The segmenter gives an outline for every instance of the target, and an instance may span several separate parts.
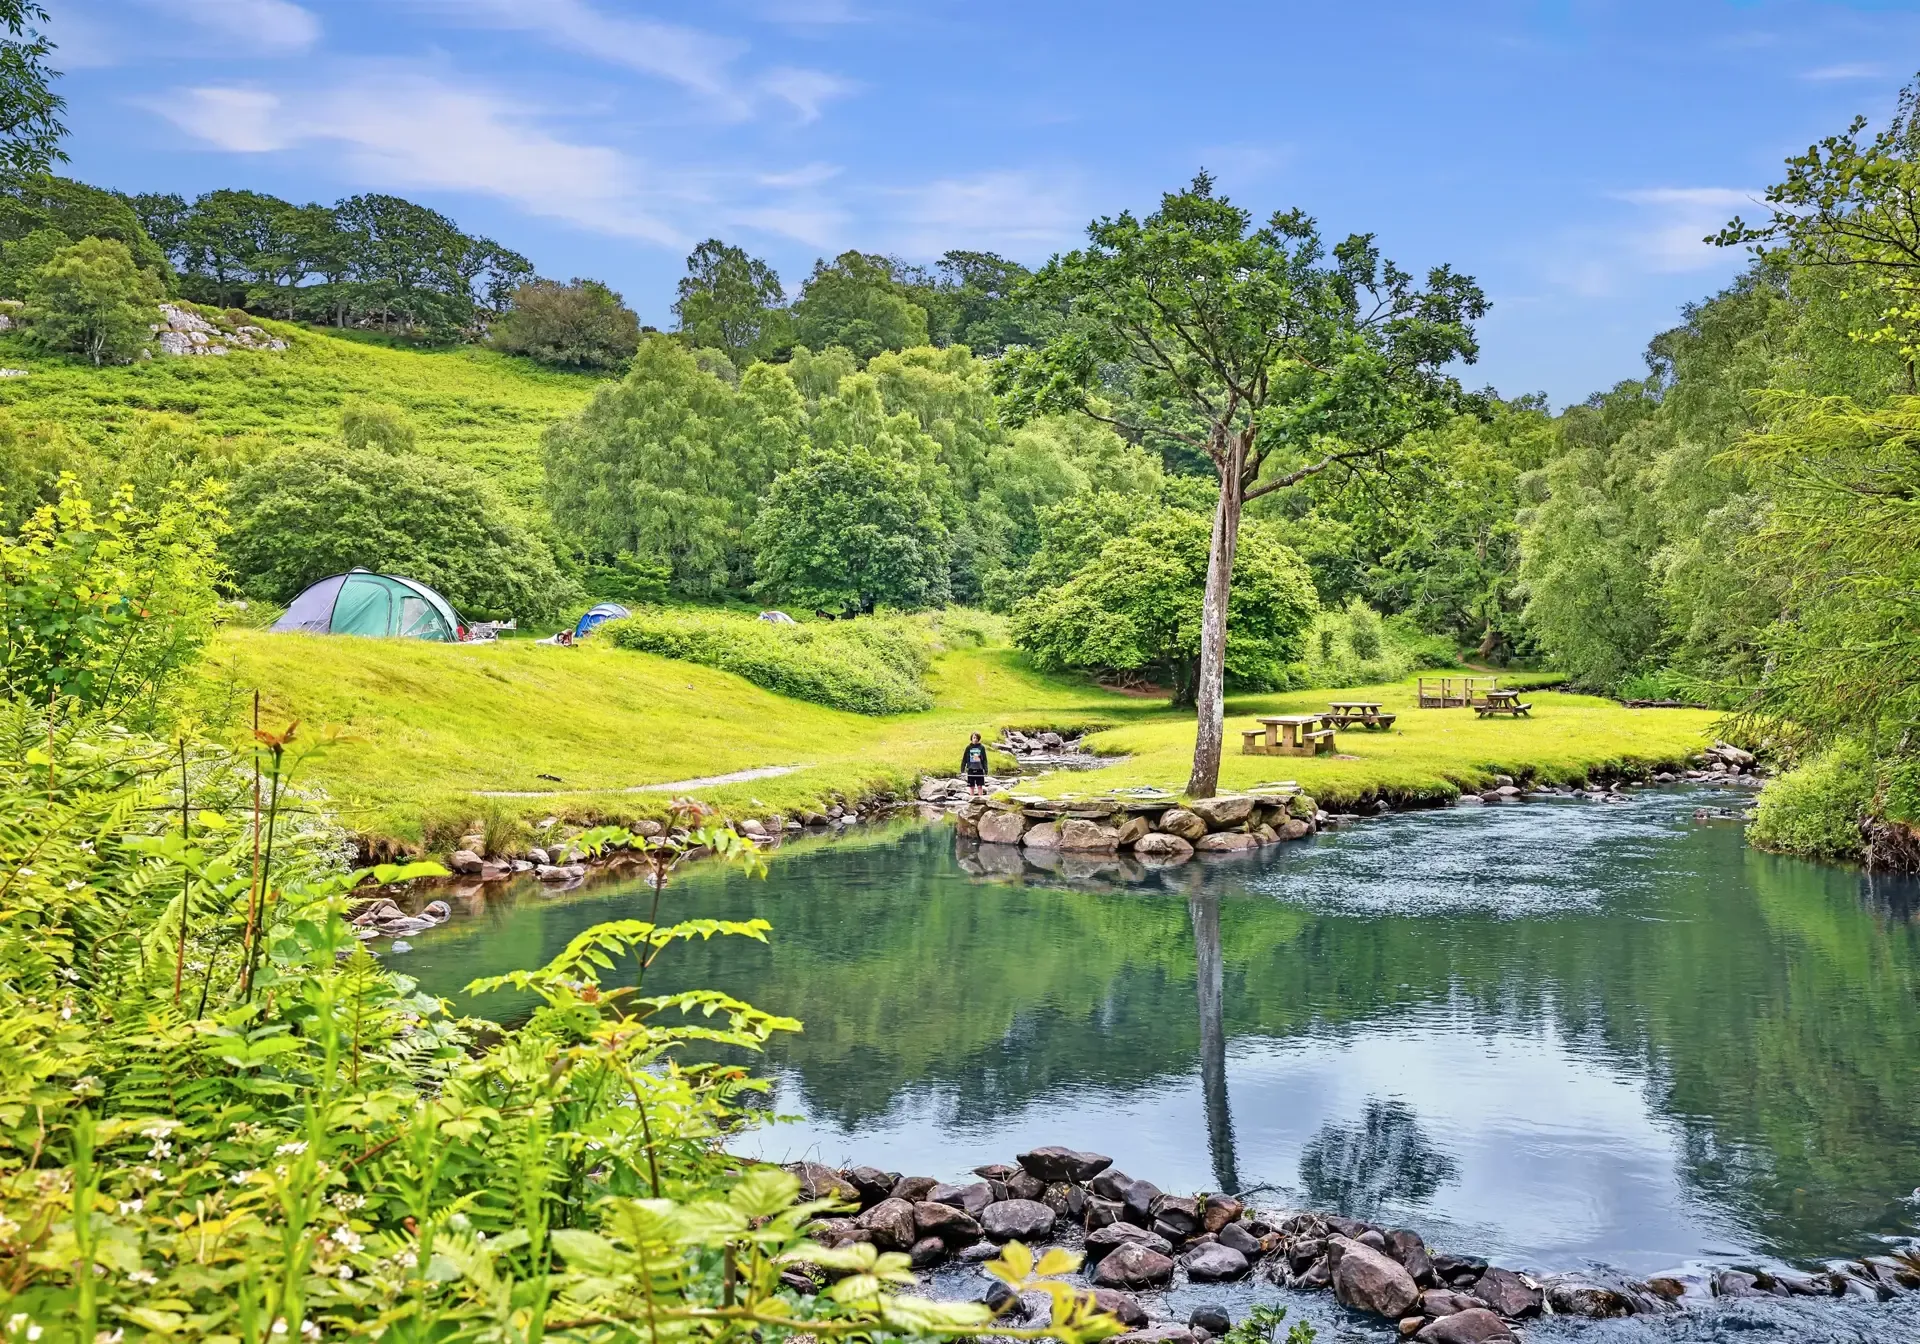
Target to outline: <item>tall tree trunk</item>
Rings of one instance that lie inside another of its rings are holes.
[[[1196,744],[1192,772],[1186,792],[1194,798],[1213,797],[1217,788],[1224,729],[1224,659],[1231,580],[1245,489],[1243,474],[1245,445],[1237,435],[1228,437],[1220,473],[1220,492],[1212,532],[1202,618],[1200,659],[1196,693],[1198,713]]]

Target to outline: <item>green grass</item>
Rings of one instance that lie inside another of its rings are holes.
[[[167,412],[188,416],[208,433],[282,446],[336,438],[341,403],[358,397],[400,405],[414,422],[421,450],[474,466],[489,476],[513,499],[530,504],[542,490],[539,439],[544,426],[572,414],[585,403],[599,378],[552,370],[528,360],[470,346],[421,350],[355,336],[260,320],[258,324],[292,341],[287,352],[234,353],[224,357],[162,357],[129,365],[98,368],[72,359],[39,355],[19,335],[0,336],[0,364],[29,370],[28,377],[0,380],[0,406],[21,418],[58,421],[95,445],[109,445],[142,413]]]
[[[1054,775],[1040,789],[1060,794],[1148,782],[1177,789],[1187,780],[1194,722],[1157,701],[1121,696],[1072,679],[1041,675],[1005,646],[953,649],[936,658],[925,681],[936,706],[928,712],[875,718],[777,696],[726,672],[611,647],[546,648],[522,641],[460,646],[227,631],[217,642],[201,673],[206,717],[239,742],[250,691],[262,690],[268,727],[299,719],[299,742],[317,750],[299,767],[302,781],[323,785],[348,824],[365,834],[417,840],[427,819],[478,819],[480,791],[554,793],[510,801],[527,818],[626,819],[663,814],[669,795],[617,790],[772,766],[798,767],[791,774],[696,790],[732,816],[790,813],[832,798],[906,787],[925,771],[953,772],[970,730],[993,738],[1001,727],[1102,727],[1100,749],[1135,753],[1130,760],[1092,772]],[[1334,801],[1380,792],[1431,796],[1508,771],[1569,777],[1612,762],[1673,760],[1702,744],[1712,715],[1693,711],[1634,711],[1585,697],[1537,693],[1533,721],[1482,723],[1464,711],[1412,711],[1408,686],[1383,688],[1378,697],[1405,711],[1391,734],[1342,733],[1339,746],[1357,761],[1227,756],[1221,782],[1228,788],[1290,777]],[[1325,707],[1326,691],[1233,700],[1229,727],[1248,726],[1249,714]]]

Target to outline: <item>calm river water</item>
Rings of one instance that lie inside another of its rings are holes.
[[[1597,1263],[1638,1274],[1702,1263],[1805,1262],[1881,1250],[1920,1231],[1920,888],[1749,851],[1735,825],[1694,822],[1693,808],[1725,796],[1654,789],[1625,804],[1558,802],[1403,814],[1225,863],[1196,862],[1132,884],[1093,864],[1047,874],[923,824],[787,845],[760,881],[710,865],[689,868],[668,892],[671,915],[770,919],[771,945],[729,939],[670,950],[649,987],[715,986],[806,1023],[768,1057],[776,1110],[798,1118],[755,1136],[761,1156],[856,1162],[947,1178],[1044,1142],[1096,1149],[1165,1188],[1265,1191],[1265,1199],[1408,1223],[1443,1248],[1547,1270]],[[635,882],[553,897],[528,883],[422,938],[393,964],[453,998],[472,977],[542,962],[591,923],[645,912],[646,889]],[[1581,1339],[1920,1340],[1920,1312],[1820,1305],[1743,1304],[1655,1329],[1630,1321],[1586,1327]],[[1299,1307],[1343,1339],[1375,1336],[1312,1298]],[[508,1020],[526,1005],[492,995],[461,1007]]]

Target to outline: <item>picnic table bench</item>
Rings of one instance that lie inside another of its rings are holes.
[[[1242,730],[1243,754],[1297,756],[1313,755],[1334,750],[1334,728],[1319,726],[1330,717],[1321,714],[1258,716],[1255,721],[1263,725],[1262,729]]]
[[[1532,705],[1519,701],[1520,691],[1491,689],[1485,693],[1484,702],[1474,705],[1477,716],[1483,719],[1496,716],[1529,717]]]
[[[1363,727],[1372,730],[1382,730],[1391,728],[1397,716],[1391,713],[1382,713],[1380,702],[1345,701],[1331,703],[1327,719],[1330,725],[1340,728]]]
[[[1478,706],[1487,703],[1486,697],[1499,688],[1498,676],[1419,678],[1417,682],[1417,705],[1422,708],[1440,708]]]

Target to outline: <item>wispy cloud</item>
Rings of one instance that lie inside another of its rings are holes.
[[[165,6],[168,15],[185,19],[229,46],[262,54],[294,54],[311,48],[321,37],[321,24],[315,15],[290,0],[178,0]]]
[[[1886,67],[1872,63],[1843,63],[1819,67],[1801,72],[1800,76],[1802,80],[1820,82],[1885,79],[1888,74]]]
[[[885,193],[894,203],[890,246],[912,257],[931,257],[951,248],[970,247],[1035,257],[1071,242],[1088,217],[1072,185],[1062,177],[1025,170],[996,170],[963,177],[947,177]]]
[[[855,90],[850,82],[820,71],[785,67],[771,71],[761,79],[760,86],[765,92],[789,104],[797,112],[802,123],[809,123],[819,119],[823,105],[830,100],[847,96]]]
[[[155,109],[184,131],[210,147],[237,153],[264,153],[324,145],[339,152],[334,171],[360,186],[398,191],[441,190],[487,195],[510,201],[531,214],[564,220],[600,232],[678,247],[684,237],[661,218],[659,197],[672,194],[663,183],[648,182],[637,162],[616,149],[566,141],[541,128],[533,111],[462,81],[456,85],[431,74],[386,67],[363,69],[340,81],[293,91],[217,85],[178,90]]]
[[[1616,192],[1616,198],[1642,208],[1644,223],[1625,236],[1630,249],[1654,271],[1668,273],[1685,272],[1711,267],[1726,253],[1704,240],[1743,210],[1750,210],[1762,198],[1758,191],[1715,187],[1661,187]]]

